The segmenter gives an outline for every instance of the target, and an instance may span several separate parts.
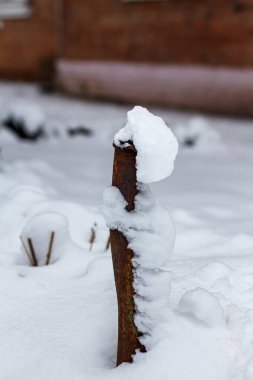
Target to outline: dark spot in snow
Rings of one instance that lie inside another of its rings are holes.
[[[31,132],[29,130],[24,122],[16,119],[13,115],[10,115],[3,120],[2,125],[2,126],[10,131],[14,134],[19,138],[23,140],[26,140],[35,141],[45,136],[45,132],[44,131],[43,126],[38,126],[37,129]]]
[[[75,127],[71,127],[67,129],[67,131],[68,135],[72,137],[81,136],[89,137],[93,135],[93,131],[90,129],[86,127],[82,126],[77,126]]]
[[[40,92],[43,94],[51,94],[55,92],[55,87],[53,82],[42,82],[44,83],[40,83],[39,88]]]
[[[22,273],[18,273],[18,277],[23,278],[28,277],[26,275]]]
[[[196,144],[196,140],[192,138],[187,138],[186,140],[185,138],[184,145],[190,147],[195,145]]]

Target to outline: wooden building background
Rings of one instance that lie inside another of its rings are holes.
[[[217,95],[212,86],[225,87],[229,85],[235,89],[236,104],[231,107],[241,113],[248,112],[248,106],[237,105],[244,92],[245,99],[252,95],[253,76],[251,71],[253,64],[253,0],[141,0],[137,1],[107,0],[0,0],[0,73],[1,79],[44,81],[52,80],[56,78],[63,88],[73,92],[92,96],[107,97],[129,101],[137,101],[142,92],[144,101],[177,106],[178,99],[174,105],[165,87],[171,86],[175,89],[177,98],[184,91],[191,96],[194,85],[199,86],[199,102],[203,96],[203,92],[211,88],[213,95],[212,103]],[[148,100],[144,95],[149,88],[158,93]],[[20,12],[8,11],[12,2],[13,9],[20,7]],[[137,90],[132,87],[138,84],[137,99],[133,97]],[[189,104],[184,100],[181,105],[189,109]],[[163,82],[164,86],[159,96],[159,87]],[[124,94],[131,94],[124,100]],[[110,95],[110,82],[112,87]]]

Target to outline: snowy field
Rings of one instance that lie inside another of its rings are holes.
[[[181,143],[173,174],[168,178],[151,186],[154,195],[171,214],[176,227],[176,240],[168,271],[171,275],[171,283],[163,291],[167,296],[168,306],[157,326],[151,348],[146,354],[137,353],[132,364],[124,364],[115,369],[117,338],[117,306],[110,250],[106,250],[108,232],[102,213],[103,190],[111,184],[113,152],[112,143],[114,134],[126,123],[127,106],[81,101],[61,97],[40,94],[34,86],[0,84],[0,119],[20,102],[38,105],[45,121],[46,137],[34,143],[19,140],[4,128],[0,130],[1,161],[0,168],[0,380],[126,380],[253,380],[253,121],[210,117],[202,118],[197,115],[179,113],[153,108],[152,112],[162,117],[175,133]],[[19,236],[25,238],[33,233],[41,264],[45,261],[45,234],[53,227],[57,230],[51,265],[31,268]],[[93,131],[90,136],[69,137],[65,132],[67,127],[81,125]],[[36,223],[36,218],[29,222],[36,214],[44,214],[45,219]],[[91,248],[90,240],[92,227],[96,232],[96,238]],[[56,212],[63,215],[59,222]]]

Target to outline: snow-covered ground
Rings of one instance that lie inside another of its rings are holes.
[[[106,249],[108,231],[101,212],[102,194],[111,181],[113,150],[112,146],[113,136],[126,123],[127,106],[81,101],[56,96],[42,95],[33,86],[0,84],[0,108],[1,116],[10,108],[21,101],[36,104],[43,112],[49,137],[34,143],[20,142],[2,128],[0,135],[2,154],[0,168],[0,380],[7,380],[101,380],[130,379],[137,380],[161,379],[176,380],[253,380],[253,374],[253,162],[253,121],[211,117],[201,118],[197,115],[180,113],[154,108],[152,112],[161,116],[174,131],[181,144],[172,176],[151,186],[153,193],[170,212],[176,225],[176,241],[169,268],[172,278],[167,294],[169,305],[156,333],[157,343],[145,354],[136,354],[133,364],[125,364],[115,369],[117,337],[117,305],[110,251]],[[52,265],[37,268],[29,266],[20,238],[33,233],[34,224],[38,230],[37,242],[45,241],[45,232],[50,229],[56,230],[55,250],[52,255]],[[93,135],[84,137],[53,136],[52,130],[75,124],[86,126],[93,131]],[[96,232],[96,238],[92,248],[89,241],[92,227]],[[33,216],[44,213],[38,222],[28,222]],[[66,217],[59,221],[54,213],[62,214]]]

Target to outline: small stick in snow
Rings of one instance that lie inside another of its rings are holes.
[[[33,245],[32,240],[31,238],[26,239],[28,240],[28,243],[30,251],[34,264],[34,266],[38,266],[38,263],[35,252]]]
[[[51,258],[52,253],[52,249],[54,241],[55,236],[55,232],[53,231],[51,234],[49,245],[48,252],[46,257],[46,261],[45,265],[49,265]]]
[[[105,250],[106,251],[109,249],[110,245],[110,234],[109,234],[106,245]]]
[[[31,265],[34,266],[35,266],[35,265],[31,256],[30,255],[30,254],[26,246],[22,237],[21,235],[20,238],[20,239],[24,249],[26,253]]]
[[[91,236],[89,241],[90,245],[90,249],[89,249],[91,252],[94,243],[96,239],[96,231],[95,229],[97,225],[98,224],[94,223],[94,227],[91,228]]]

